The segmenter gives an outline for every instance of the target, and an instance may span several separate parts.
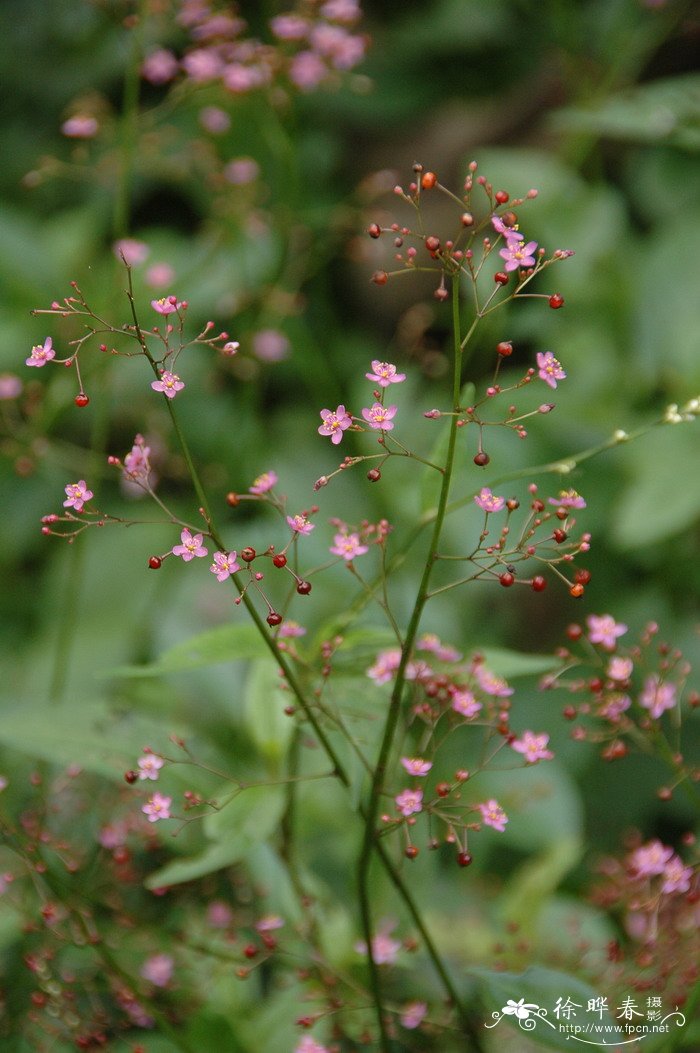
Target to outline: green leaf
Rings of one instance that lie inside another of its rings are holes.
[[[284,708],[289,702],[289,696],[281,690],[279,672],[273,660],[260,660],[252,663],[246,683],[244,701],[244,725],[261,754],[268,761],[273,773],[277,769],[287,750],[293,734],[294,724],[284,712]]]
[[[576,837],[558,837],[541,852],[519,867],[510,879],[504,894],[501,905],[504,917],[523,925],[529,931],[534,931],[537,918],[550,896],[557,888],[561,880],[574,866],[582,855],[583,847],[581,839]]]
[[[193,880],[240,862],[257,845],[265,840],[277,826],[285,807],[285,795],[282,787],[265,785],[252,787],[242,791],[219,811],[207,815],[204,821],[204,831],[209,838],[215,841],[196,856],[174,861],[150,875],[145,882],[147,888],[165,887]]]
[[[538,676],[559,668],[562,661],[551,655],[528,654],[496,647],[479,648],[479,653],[483,654],[486,666],[495,673],[507,679],[512,679],[521,676]]]
[[[197,669],[225,662],[258,658],[268,655],[269,651],[256,627],[249,624],[220,626],[200,634],[178,644],[163,653],[155,663],[142,666],[126,666],[107,671],[104,675],[113,678],[150,677]]]
[[[585,1022],[615,1027],[615,1019],[607,1012],[586,1015],[588,1000],[606,996],[569,974],[534,965],[520,974],[498,973],[483,969],[470,969],[469,976],[474,980],[488,1020],[485,1026],[493,1029],[494,1039],[498,1030],[508,1026],[517,1028],[543,1047],[570,1052],[572,1047],[571,1032],[563,1028],[570,1024]],[[508,1002],[517,1002],[521,1000],[540,1009],[541,1015],[532,1009],[530,1017],[519,1022],[514,1016],[501,1013]],[[553,1012],[558,1000],[565,1002],[567,998],[577,1005],[576,1014],[570,1021],[557,1019]],[[601,1039],[605,1040],[605,1034],[601,1033]]]
[[[262,890],[268,912],[280,914],[290,925],[302,923],[303,915],[298,897],[294,889],[288,869],[282,858],[269,844],[261,843],[251,848],[246,857],[246,866],[256,887]]]

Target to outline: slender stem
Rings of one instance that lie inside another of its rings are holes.
[[[380,974],[372,952],[373,930],[370,896],[370,867],[373,854],[378,847],[376,832],[377,817],[382,796],[387,765],[399,720],[407,669],[423,611],[428,598],[429,584],[438,549],[447,507],[455,457],[457,433],[457,412],[460,402],[463,349],[476,328],[479,319],[475,319],[466,337],[462,341],[459,302],[459,275],[452,277],[452,307],[454,347],[453,385],[452,401],[455,414],[451,418],[447,452],[432,534],[423,572],[405,637],[378,756],[365,808],[365,830],[358,866],[358,888],[362,923],[367,947],[370,978],[382,1051],[389,1053],[391,1048],[384,1017]]]

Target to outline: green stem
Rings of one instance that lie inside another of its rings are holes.
[[[382,796],[387,766],[400,715],[407,668],[428,595],[430,579],[437,554],[447,508],[456,448],[458,411],[460,402],[463,349],[479,322],[476,318],[463,342],[461,335],[459,300],[459,275],[452,278],[452,307],[454,350],[453,385],[452,401],[455,414],[451,417],[447,452],[430,544],[412,613],[406,633],[378,756],[365,808],[365,830],[358,866],[358,888],[361,916],[367,949],[371,988],[373,996],[382,1052],[390,1053],[391,1047],[384,1018],[381,982],[379,970],[372,953],[373,929],[370,895],[370,867],[373,854],[378,848],[376,832],[377,817]],[[460,1000],[454,999],[458,1009]]]

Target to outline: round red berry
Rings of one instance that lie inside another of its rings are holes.
[[[84,407],[88,405],[90,401],[88,396],[84,392],[80,392],[75,398],[74,401],[75,405],[79,407]]]
[[[435,236],[428,236],[425,240],[425,245],[427,250],[432,253],[436,253],[440,248],[440,240]]]
[[[367,477],[369,481],[376,482],[381,479],[381,473],[379,469],[374,468],[367,471]]]
[[[132,785],[137,781],[139,776],[137,772],[133,770],[128,770],[130,771],[125,772],[124,777],[125,781],[130,785]]]
[[[436,785],[436,792],[438,796],[442,798],[446,797],[450,794],[451,790],[450,784],[446,782],[441,782]]]
[[[473,857],[467,852],[460,852],[457,856],[457,862],[460,867],[467,867],[473,862]]]
[[[276,626],[282,623],[282,616],[278,613],[274,611],[270,611],[266,619],[268,624],[271,626]]]
[[[509,199],[509,193],[503,190],[500,190],[495,193],[495,200],[500,204],[505,204]]]
[[[372,276],[372,282],[378,285],[382,286],[386,284],[388,280],[388,274],[384,271],[376,271]]]
[[[159,569],[162,565],[162,559],[157,556],[151,556],[148,561],[148,567],[151,569]]]
[[[569,591],[571,596],[575,598],[580,598],[584,593],[584,586],[579,583],[572,585]]]
[[[511,355],[513,351],[513,347],[511,341],[502,341],[497,344],[496,350],[499,355],[503,357],[507,357]]]
[[[553,538],[557,544],[561,544],[566,541],[568,536],[565,530],[558,528],[553,531]]]
[[[414,845],[408,845],[405,850],[405,856],[409,859],[414,859],[418,856],[419,851],[418,847]]]
[[[256,945],[252,944],[247,944],[243,950],[243,952],[246,958],[251,959],[255,957],[259,953],[259,949]]]
[[[579,640],[583,634],[583,630],[581,626],[575,623],[573,623],[568,626],[566,630],[566,634],[570,640],[575,641]]]
[[[381,229],[378,224],[374,223],[369,226],[368,231],[369,236],[376,239],[380,237],[381,233]]]
[[[311,592],[312,586],[309,581],[302,580],[298,582],[297,587],[297,593],[301,595],[307,595]]]
[[[577,570],[574,577],[577,584],[586,585],[590,582],[591,578],[591,574],[589,570],[582,568]]]
[[[494,276],[494,281],[498,284],[504,286],[508,284],[509,280],[509,276],[506,272],[500,271],[502,272],[497,272]]]
[[[464,227],[468,227],[472,226],[474,222],[474,218],[472,214],[468,212],[464,212],[461,217],[461,222]]]
[[[540,575],[536,575],[532,580],[531,586],[534,591],[539,592],[543,591],[546,587],[547,582],[545,578]]]
[[[236,507],[240,503],[240,499],[239,495],[234,492],[229,492],[226,496],[226,501],[228,505],[232,507]]]
[[[488,454],[484,451],[480,451],[474,456],[473,460],[476,465],[482,467],[486,466],[490,462],[490,458]]]
[[[428,171],[423,174],[421,180],[421,185],[423,189],[430,189],[434,188],[438,180],[437,176],[434,172]]]
[[[515,577],[513,573],[509,572],[504,572],[499,576],[499,580],[500,584],[504,587],[509,587],[513,585],[515,581]]]
[[[240,557],[244,562],[249,563],[253,561],[256,557],[256,552],[254,548],[247,546],[242,549],[240,553]]]
[[[553,309],[558,309],[563,307],[565,301],[563,297],[559,294],[554,294],[549,297],[549,306]]]
[[[280,554],[275,554],[272,558],[273,565],[278,568],[282,568],[286,565],[287,561],[286,555],[279,553]]]

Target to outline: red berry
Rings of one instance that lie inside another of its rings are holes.
[[[549,299],[549,306],[553,309],[558,309],[563,307],[565,301],[563,297],[559,294],[553,294]]]
[[[162,559],[157,556],[151,556],[148,561],[148,565],[150,569],[159,569],[162,564]]]
[[[434,172],[428,171],[423,174],[421,180],[421,185],[423,189],[433,189],[437,183],[437,176]]]
[[[473,862],[473,857],[467,852],[460,852],[457,856],[457,862],[460,867],[467,867]]]
[[[256,557],[256,552],[254,548],[247,546],[241,550],[240,555],[241,558],[244,562],[249,563],[253,561]]]
[[[367,473],[367,477],[369,481],[376,482],[381,479],[381,473],[379,469],[370,469]]]
[[[505,272],[497,272],[494,276],[494,281],[498,284],[503,286],[507,285],[509,281],[509,275]]]
[[[307,595],[311,592],[312,586],[309,581],[301,580],[297,585],[297,593],[301,595]]]
[[[229,492],[226,496],[226,501],[228,505],[232,507],[236,507],[240,502],[240,497],[234,492]]]
[[[577,715],[577,709],[573,706],[569,705],[564,708],[562,712],[563,717],[570,721],[575,719]]]
[[[461,222],[464,227],[468,227],[474,224],[474,218],[472,214],[468,212],[464,212],[461,217]]]
[[[591,573],[586,569],[580,568],[582,569],[577,570],[574,577],[577,584],[586,585],[590,582],[591,578]]]
[[[268,624],[271,626],[276,626],[282,623],[282,616],[278,613],[271,610],[266,619]]]
[[[572,586],[569,591],[571,596],[575,598],[581,597],[584,593],[584,586],[579,583]]]
[[[382,271],[376,271],[372,276],[371,281],[378,285],[382,286],[386,284],[388,280],[388,276],[386,272]]]
[[[374,223],[369,226],[368,231],[369,236],[376,239],[380,237],[381,233],[381,229],[378,224]]]
[[[405,856],[409,859],[414,859],[418,856],[419,851],[418,847],[414,845],[408,845],[405,850]]]
[[[510,572],[503,572],[499,577],[500,584],[504,587],[509,587],[513,585],[515,581],[515,576]]]
[[[577,624],[573,623],[568,626],[566,630],[566,634],[570,640],[575,641],[579,640],[583,634],[583,630],[581,626]]]
[[[510,227],[514,227],[518,222],[518,218],[516,213],[512,211],[507,211],[501,215],[501,219],[505,226]]]
[[[75,398],[74,401],[75,405],[79,407],[83,407],[88,405],[90,400],[88,396],[84,392],[80,392]]]
[[[479,451],[473,459],[474,463],[478,466],[483,467],[487,465],[490,461],[489,455],[484,451]]]
[[[442,798],[446,797],[450,794],[451,788],[448,782],[441,782],[436,785],[436,792],[438,796]]]
[[[495,193],[495,200],[500,204],[505,204],[509,199],[509,195],[505,190],[500,190]]]
[[[249,959],[256,957],[259,952],[259,948],[253,944],[247,944],[243,950],[245,957]]]
[[[509,511],[514,511],[518,509],[520,503],[518,499],[515,498],[511,498],[506,501],[506,506]]]
[[[278,568],[282,568],[286,565],[287,561],[286,555],[280,553],[273,556],[272,559],[273,565]]]
[[[130,785],[132,785],[137,781],[139,776],[137,772],[133,770],[128,770],[130,771],[125,772],[124,777],[125,781]]]
[[[511,355],[513,351],[513,347],[511,341],[503,341],[499,342],[496,348],[497,353],[501,356],[506,357]]]
[[[435,236],[428,236],[425,240],[425,246],[428,251],[432,253],[436,253],[440,248],[440,240]]]
[[[538,575],[533,578],[531,585],[533,590],[537,592],[543,591],[546,587],[547,581],[542,575]]]
[[[558,528],[553,531],[553,538],[557,544],[562,544],[566,540],[568,536],[565,530]]]

